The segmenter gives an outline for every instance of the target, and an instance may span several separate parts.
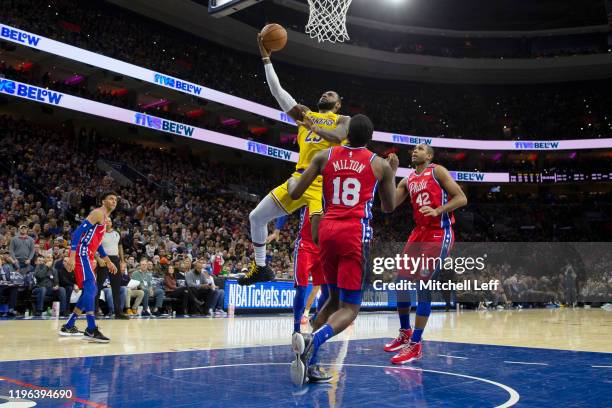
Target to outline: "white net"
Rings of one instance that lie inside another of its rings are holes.
[[[315,38],[320,42],[328,41],[332,43],[339,42],[343,42],[350,39],[346,27],[346,20],[347,12],[352,0],[308,0],[310,8],[310,14],[308,23],[305,31],[311,38]]]

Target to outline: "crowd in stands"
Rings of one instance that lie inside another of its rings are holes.
[[[604,137],[612,131],[612,95],[600,91],[609,87],[609,81],[565,84],[511,86],[475,86],[416,84],[326,73],[276,62],[276,68],[282,83],[299,101],[313,107],[321,91],[330,88],[337,89],[344,98],[344,114],[365,113],[371,117],[379,130],[406,134],[484,139],[533,139],[537,140],[590,137]],[[244,53],[226,48],[103,2],[78,3],[73,0],[55,0],[44,7],[32,0],[8,0],[2,4],[6,23],[42,35],[158,71],[271,106],[277,105],[265,84],[262,65],[257,55]],[[134,107],[134,101],[100,92],[89,91],[88,97],[119,105]],[[177,113],[157,111],[153,113],[187,122],[191,120]],[[85,92],[82,88],[76,89],[68,87],[67,92]]]
[[[212,277],[237,276],[251,263],[248,216],[255,203],[243,197],[245,192],[263,196],[273,186],[279,184],[290,170],[237,166],[227,165],[187,154],[179,155],[171,149],[147,149],[140,145],[98,134],[95,130],[74,130],[66,123],[56,127],[39,125],[25,120],[2,116],[0,122],[0,253],[4,282],[14,272],[20,272],[20,284],[33,290],[36,314],[43,312],[43,300],[50,296],[61,301],[60,313],[66,313],[75,283],[63,266],[72,231],[94,206],[98,205],[98,196],[102,190],[113,189],[121,196],[118,208],[112,217],[114,228],[120,233],[126,261],[122,268],[127,286],[131,278],[148,284],[125,292],[125,305],[117,305],[122,309],[137,310],[139,300],[147,313],[158,313],[162,313],[163,298],[173,294],[179,305],[189,297],[189,307],[207,305],[200,313],[221,313],[222,294],[208,286],[182,294],[178,281],[194,282],[193,274],[204,274],[197,285]],[[610,226],[606,224],[606,214],[610,214],[610,195],[559,197],[549,194],[478,193],[473,195],[468,206],[458,213],[457,241],[605,241]],[[373,225],[377,242],[403,242],[411,226],[409,207],[405,204],[389,216],[375,210]],[[279,239],[268,247],[268,261],[279,279],[292,279],[292,246],[297,233],[297,217],[293,217]],[[99,167],[100,161],[119,163],[133,171],[120,180]],[[11,303],[17,292],[0,285]],[[212,280],[217,289],[223,289],[223,281]],[[141,294],[142,287],[158,289]],[[179,277],[169,279],[170,270]],[[114,307],[105,302],[111,312]]]
[[[601,32],[568,36],[559,35],[540,37],[496,37],[490,38],[466,35],[455,37],[450,36],[417,34],[352,24],[349,18],[347,28],[350,38],[345,43],[357,46],[390,52],[458,58],[529,58],[602,53],[607,51],[606,34]],[[285,27],[297,32],[304,33],[308,20],[305,13],[270,2],[263,2],[242,12],[234,14],[232,17],[257,28],[262,27],[269,22],[282,22]]]

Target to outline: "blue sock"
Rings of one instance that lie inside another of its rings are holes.
[[[410,315],[408,314],[401,314],[399,315],[400,323],[400,328],[406,330],[411,328],[410,321]]]
[[[421,342],[424,329],[421,329],[415,328],[412,334],[411,338],[411,342],[416,343]]]
[[[87,321],[87,327],[89,330],[93,330],[96,326],[95,317],[93,314],[88,314],[86,315]]]
[[[294,332],[300,332],[301,318],[304,312],[306,299],[306,293],[307,287],[301,286],[296,286],[296,293],[294,299],[293,309],[294,315]]]
[[[312,339],[314,350],[307,365],[316,364],[319,360],[317,356],[317,353],[322,345],[328,340],[334,336],[334,330],[328,323],[318,330],[315,333],[314,331]]]
[[[76,321],[78,317],[79,316],[75,313],[71,313],[71,314],[65,326],[68,328],[72,328],[75,324]]]
[[[328,324],[326,324],[313,333],[313,341],[315,349],[317,349],[330,338],[334,336],[334,332],[332,327]]]

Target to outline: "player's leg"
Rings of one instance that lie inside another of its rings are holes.
[[[403,348],[400,352],[391,359],[391,362],[395,364],[404,364],[422,358],[422,336],[427,324],[431,311],[432,292],[428,289],[423,289],[417,286],[417,293],[418,301],[414,329],[410,339],[410,343]],[[428,242],[422,244],[421,248],[425,257],[432,259],[438,258],[442,263],[448,255],[453,242],[453,234],[451,228],[446,228],[439,236],[437,231],[425,237]],[[432,279],[436,279],[440,272],[439,265],[428,264],[427,269],[435,268],[433,272],[429,275],[421,275],[420,280]],[[440,236],[439,240],[432,238]]]
[[[320,290],[320,286],[313,283],[312,289],[306,301],[305,307],[302,318],[302,323],[307,323],[308,318],[310,314],[310,311],[315,300]],[[315,315],[316,317],[316,312]]]
[[[342,332],[355,320],[360,308],[362,292],[369,255],[369,244],[361,242],[361,224],[356,225],[333,223],[334,228],[324,232],[322,227],[321,242],[321,256],[325,261],[324,269],[326,278],[331,282],[335,281],[337,286],[330,284],[330,297],[318,314],[315,326],[316,330],[310,335],[294,335],[294,351],[301,351],[299,358],[307,368],[304,376],[312,382],[325,382],[331,379],[318,365],[317,354],[320,347],[333,336]],[[336,255],[335,266],[337,271],[335,276],[328,268],[332,266],[327,263],[328,248],[333,248]],[[327,242],[328,232],[334,235],[333,245]]]
[[[327,301],[329,297],[329,288],[327,284],[324,283],[318,286],[320,286],[320,295],[317,301],[317,306],[315,314],[311,317],[311,324],[314,329],[314,323],[316,320],[320,311],[321,311],[323,307]]]
[[[299,238],[295,241],[293,257],[294,271],[294,284],[296,291],[293,304],[294,322],[294,328],[293,332],[297,333],[301,332],[301,319],[304,312],[306,301],[306,297],[308,285],[308,269],[311,261],[309,252],[304,250],[300,245],[301,239]]]
[[[255,260],[246,276],[238,280],[239,285],[249,285],[258,282],[273,280],[274,274],[266,264],[266,246],[265,242],[268,235],[268,223],[273,220],[282,216],[288,213],[281,205],[274,195],[274,191],[266,196],[249,215],[251,234],[251,238],[254,248],[254,254]]]
[[[84,306],[84,298],[82,293],[84,276],[83,275],[83,267],[81,263],[80,258],[77,256],[74,269],[75,280],[77,285],[81,290],[81,295],[78,300],[72,312],[69,317],[68,321],[60,328],[59,335],[62,336],[82,336],[84,333],[78,330],[75,325],[76,321],[80,314],[82,314]]]
[[[394,352],[400,349],[409,343],[412,332],[412,327],[410,322],[411,300],[410,293],[406,285],[402,285],[396,292],[397,308],[400,325],[398,336],[384,346],[384,350],[388,352]],[[411,232],[402,253],[409,256],[420,256],[418,242],[421,238],[422,230],[418,227]],[[402,268],[398,270],[398,275],[395,283],[400,284],[412,281],[411,269],[407,268]]]
[[[100,332],[96,324],[95,315],[95,298],[98,292],[98,288],[96,284],[96,277],[91,266],[92,260],[85,256],[80,256],[81,263],[83,267],[83,290],[81,296],[83,299],[80,309],[85,312],[87,320],[87,327],[84,333],[84,339],[94,342],[106,343],[110,340]]]
[[[398,336],[390,342],[385,344],[384,351],[389,352],[394,352],[400,349],[405,345],[409,343],[412,332],[412,328],[410,322],[411,300],[410,293],[407,288],[402,287],[401,289],[396,290],[397,310],[400,323],[400,327]],[[399,276],[395,283],[400,284],[404,282]]]

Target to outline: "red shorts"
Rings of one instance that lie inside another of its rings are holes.
[[[77,256],[76,258],[74,271],[75,279],[77,286],[82,289],[83,287],[83,282],[88,279],[94,279],[95,282],[96,277],[93,269],[94,259],[93,257],[85,257]]]
[[[320,253],[326,284],[336,284],[338,288],[350,290],[362,290],[365,279],[369,252],[369,242],[362,242],[363,226],[359,219],[349,220],[327,220],[323,217],[319,226],[319,237]]]
[[[306,242],[302,240],[298,240],[294,249],[294,280],[295,286],[308,286],[309,277],[312,276],[312,282],[313,286],[319,286],[326,283],[323,274],[318,247],[313,242]]]
[[[438,274],[444,261],[449,254],[454,242],[454,234],[451,226],[445,229],[437,228],[431,228],[427,226],[417,226],[410,235],[403,251],[403,255],[407,255],[411,259],[418,262],[410,262],[398,270],[398,276],[418,280],[423,280],[427,281]]]

